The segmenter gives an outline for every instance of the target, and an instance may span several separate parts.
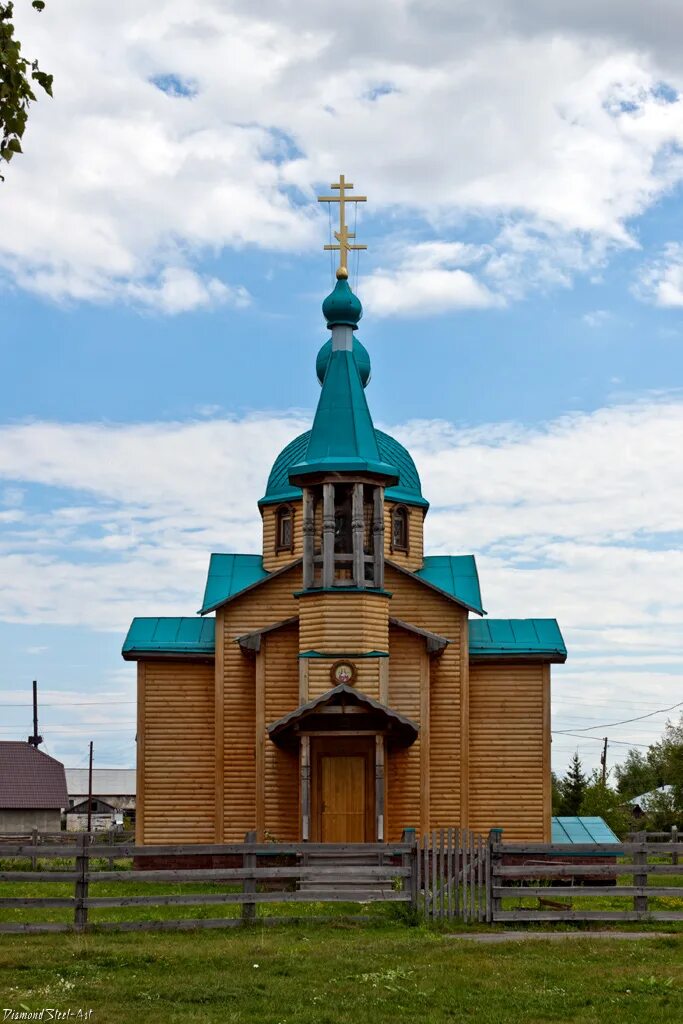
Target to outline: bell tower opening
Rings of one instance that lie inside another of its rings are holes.
[[[303,486],[303,589],[325,589],[349,587],[382,589],[384,582],[384,486],[375,482],[342,480]]]

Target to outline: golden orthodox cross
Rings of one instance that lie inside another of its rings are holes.
[[[317,197],[319,202],[331,203],[335,202],[339,204],[339,230],[334,233],[337,244],[324,245],[324,250],[339,251],[339,264],[336,274],[337,278],[342,279],[348,278],[348,253],[352,250],[366,250],[368,246],[361,244],[353,244],[350,240],[355,239],[355,233],[349,231],[345,220],[345,205],[349,202],[357,203],[367,201],[367,196],[355,196],[347,195],[347,190],[353,190],[353,184],[345,181],[344,175],[340,174],[339,182],[331,184],[330,188],[339,190],[339,195]]]

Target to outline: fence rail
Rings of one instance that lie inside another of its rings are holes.
[[[88,915],[91,909],[204,906],[241,906],[241,917],[163,919],[126,921],[96,921],[96,927],[111,930],[141,930],[230,927],[254,921],[258,904],[274,904],[387,902],[417,905],[415,839],[393,844],[290,844],[256,843],[249,833],[245,843],[137,847],[126,844],[101,844],[93,833],[76,835],[76,843],[41,846],[40,858],[74,860],[73,870],[0,871],[0,893],[4,882],[70,882],[74,884],[73,896],[23,897],[0,895],[0,909],[69,909],[73,913],[71,922],[0,922],[0,932],[85,931],[92,925]],[[133,870],[97,870],[92,862],[98,858],[166,856],[201,857],[208,855],[241,859],[241,865],[234,867]],[[103,882],[146,884],[165,882],[176,884],[205,882],[241,885],[240,891],[167,893],[106,896],[91,895],[90,886]],[[2,847],[2,858],[24,858],[34,854],[35,846],[21,842]],[[290,864],[257,866],[257,857],[293,860]]]
[[[501,843],[495,831],[489,838],[489,878],[490,922],[594,921],[683,921],[683,909],[651,908],[650,900],[666,898],[683,900],[683,887],[666,884],[667,876],[679,875],[678,859],[683,850],[683,842],[648,843],[641,833],[634,834],[630,842],[610,844],[572,844],[570,858],[566,846],[556,844],[518,843]],[[632,901],[632,906],[621,909],[599,909],[562,901],[589,898],[597,896],[622,898]],[[576,864],[571,858],[577,855],[611,857],[611,864]],[[538,898],[538,908],[503,906],[503,900],[523,900],[532,897]],[[651,863],[649,858],[671,857],[669,864]],[[618,884],[617,879],[632,875],[632,885]],[[613,880],[613,884],[594,884],[598,879]],[[655,876],[655,884],[649,885],[649,876]],[[589,885],[580,884],[584,877],[589,879]]]

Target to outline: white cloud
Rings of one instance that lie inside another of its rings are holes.
[[[492,292],[513,298],[527,287],[560,285],[607,258],[612,248],[634,245],[629,223],[682,178],[683,105],[677,95],[682,80],[672,57],[672,38],[629,2],[596,13],[590,5],[505,3],[488,0],[467,11],[439,0],[426,12],[403,0],[347,4],[343,19],[331,22],[324,7],[307,0],[291,5],[196,0],[190,12],[182,0],[161,0],[152,11],[130,0],[103,9],[84,0],[73,0],[68,8],[52,3],[40,17],[28,8],[16,10],[25,50],[55,74],[55,98],[34,104],[23,157],[13,161],[0,197],[3,205],[0,265],[8,279],[49,297],[93,301],[136,301],[170,312],[223,301],[239,304],[247,298],[238,283],[218,281],[200,270],[203,257],[247,246],[296,251],[316,246],[320,223],[314,188],[345,168],[370,196],[374,213],[420,217],[423,227],[448,242],[471,216],[495,248],[484,282],[463,268],[421,270],[422,305],[436,309],[486,305]],[[375,292],[395,303],[395,275],[377,273]],[[169,75],[192,88],[160,88]],[[667,16],[675,24],[679,14],[666,2]]]
[[[683,244],[671,242],[664,246],[661,255],[645,264],[641,269],[634,290],[636,295],[643,300],[664,308],[683,308]]]
[[[592,328],[597,329],[602,327],[613,319],[613,315],[610,311],[602,309],[596,309],[586,312],[582,317],[582,321],[588,326]],[[615,379],[613,383],[619,383],[619,379]]]

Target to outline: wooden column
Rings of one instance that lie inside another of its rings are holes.
[[[469,797],[470,785],[469,762],[469,724],[470,720],[469,701],[469,632],[468,613],[464,612],[461,619],[460,642],[460,709],[461,717],[460,724],[461,728],[460,733],[460,826],[464,828],[469,827]]]
[[[378,667],[379,675],[379,702],[387,706],[389,702],[389,658],[380,658]]]
[[[543,821],[543,842],[548,843],[552,842],[552,785],[551,762],[551,744],[552,740],[551,725],[551,711],[550,664],[543,664],[542,697],[543,730],[542,743],[542,768],[543,774],[542,783]]]
[[[215,842],[221,844],[224,840],[224,767],[225,747],[224,724],[224,701],[225,679],[224,652],[225,648],[224,637],[224,613],[222,609],[216,611],[215,634],[215,774],[214,778],[215,794]]]
[[[385,739],[384,735],[377,735],[375,747],[375,790],[376,812],[376,840],[383,843],[385,836]]]
[[[378,485],[374,490],[373,501],[374,506],[373,523],[373,539],[374,587],[383,588],[384,584],[384,532],[385,528],[384,519],[384,489]]]
[[[300,740],[300,778],[301,800],[301,837],[303,841],[308,841],[310,837],[311,780],[310,749],[310,736],[302,736]]]
[[[136,759],[137,768],[136,775],[136,786],[137,790],[136,803],[136,818],[135,841],[136,845],[144,845],[145,807],[145,662],[137,661],[137,714]]]
[[[304,704],[308,702],[309,698],[309,658],[299,658],[299,705]]]
[[[353,580],[355,586],[361,588],[365,586],[364,537],[363,483],[357,483],[353,484],[352,505],[352,540],[353,562]]]
[[[430,823],[430,659],[425,649],[421,654],[420,667],[420,732],[419,736],[420,750],[420,787],[421,793],[420,806],[421,810],[420,823],[420,832],[423,837],[429,832]]]
[[[314,585],[314,535],[315,531],[314,514],[314,497],[311,488],[303,487],[303,521],[302,525],[303,547],[303,589],[311,589]]]
[[[331,588],[334,584],[334,544],[335,522],[335,491],[334,484],[324,483],[323,489],[323,588]]]
[[[263,841],[265,826],[265,741],[266,737],[265,724],[265,654],[266,640],[262,637],[261,648],[256,655],[255,688],[255,763],[256,837],[258,841]]]

